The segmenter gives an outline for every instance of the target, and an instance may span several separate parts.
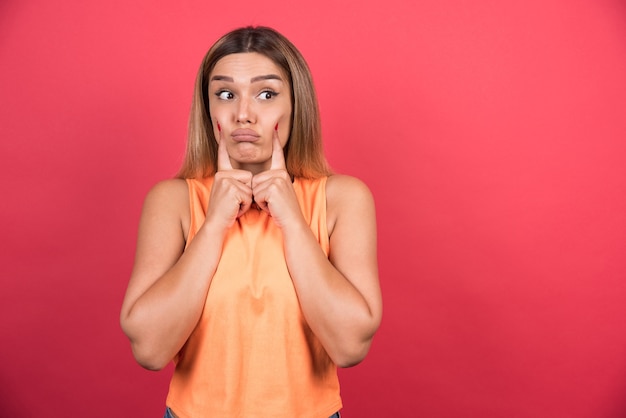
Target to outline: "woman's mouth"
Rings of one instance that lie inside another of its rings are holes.
[[[233,131],[231,135],[232,139],[236,142],[254,142],[260,140],[260,135],[252,129],[238,129]]]

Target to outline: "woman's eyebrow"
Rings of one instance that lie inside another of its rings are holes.
[[[254,77],[251,79],[251,83],[252,83],[265,80],[276,80],[283,81],[281,77],[279,75],[273,74],[269,74],[267,75],[263,75]]]
[[[283,81],[282,77],[278,75],[274,74],[268,74],[266,75],[262,75],[253,77],[250,81],[252,83],[265,80],[276,80]],[[218,75],[214,75],[211,79],[211,81],[221,81],[234,82],[233,78],[229,76]]]
[[[211,81],[223,81],[234,82],[234,79],[231,77],[219,75],[214,75],[211,79]]]

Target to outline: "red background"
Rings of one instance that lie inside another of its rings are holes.
[[[625,417],[626,413],[626,8],[622,0],[533,0],[522,2],[443,0],[366,2],[321,0],[304,4],[284,0],[227,2],[189,1],[83,1],[5,0],[0,3],[0,184],[1,188],[0,409],[2,416],[161,417],[171,368],[157,374],[143,370],[133,361],[129,346],[119,327],[118,314],[132,264],[139,211],[146,192],[157,181],[174,175],[181,161],[194,77],[204,52],[219,35],[242,24],[265,24],[279,29],[300,48],[310,65],[319,91],[327,155],[335,169],[366,180],[376,197],[379,220],[380,276],[386,305],[383,322],[368,358],[358,367],[341,371],[346,417]]]

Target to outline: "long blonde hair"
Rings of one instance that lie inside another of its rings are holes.
[[[311,74],[306,62],[294,45],[282,35],[273,29],[266,27],[254,27],[250,26],[233,30],[222,37],[209,49],[202,62],[196,78],[189,122],[186,154],[177,178],[201,178],[215,174],[217,167],[217,142],[212,128],[208,97],[208,83],[211,72],[218,61],[227,55],[238,53],[255,52],[266,56],[282,69],[287,76],[291,89],[292,111],[291,130],[288,141],[284,149],[287,170],[293,177],[318,178],[331,173],[323,152],[318,104]]]

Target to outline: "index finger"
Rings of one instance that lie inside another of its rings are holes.
[[[223,136],[220,129],[219,137],[220,136],[218,144],[217,161],[217,171],[232,170],[233,169]]]
[[[274,130],[272,142],[272,152],[271,165],[270,169],[286,169],[286,167],[283,148],[280,142],[277,130]]]

